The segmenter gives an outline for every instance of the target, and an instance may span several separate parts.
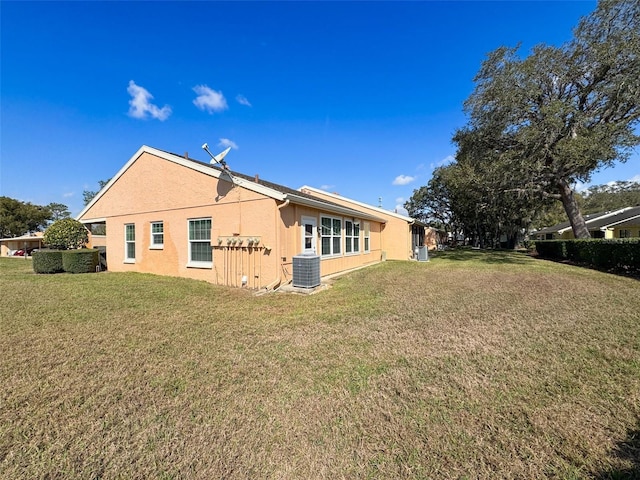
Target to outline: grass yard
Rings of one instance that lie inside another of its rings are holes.
[[[515,253],[465,251],[442,254],[427,263],[389,262],[358,271],[335,281],[332,288],[312,296],[278,294],[255,297],[249,291],[219,287],[202,282],[140,274],[34,275],[30,261],[0,258],[0,479],[271,479],[512,478],[607,479],[640,478],[640,281],[536,259]]]

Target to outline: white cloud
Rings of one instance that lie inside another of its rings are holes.
[[[637,175],[629,179],[630,182],[640,182],[640,174],[638,175]]]
[[[225,138],[220,138],[219,141],[218,146],[224,147],[225,148],[230,147],[235,150],[239,149],[238,145],[236,143],[229,139]]]
[[[239,104],[247,106],[252,107],[252,105],[249,101],[244,95],[239,94],[236,96],[236,100]]]
[[[328,191],[334,188],[335,186],[336,185],[332,185],[324,184],[325,185],[321,185],[320,188],[322,190]]]
[[[398,204],[403,204],[405,203],[405,199],[403,197],[399,197],[395,199],[395,203]]]
[[[211,113],[225,111],[228,107],[227,102],[222,93],[214,90],[205,85],[200,85],[193,87],[193,91],[198,95],[193,102],[200,110],[206,111],[211,114]]]
[[[66,192],[62,194],[63,198],[68,198],[74,196],[74,192]]]
[[[392,184],[395,185],[406,185],[416,180],[417,177],[404,175],[399,175],[393,180]]]
[[[167,119],[172,113],[171,107],[166,105],[161,108],[150,102],[154,98],[149,91],[142,87],[135,84],[134,80],[130,80],[127,91],[132,97],[129,101],[130,108],[128,113],[131,117],[140,119],[147,118],[147,116],[163,121]]]
[[[403,204],[397,204],[395,208],[395,212],[402,215],[408,215],[408,211],[404,208]]]

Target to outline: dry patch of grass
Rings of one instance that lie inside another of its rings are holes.
[[[344,276],[325,292],[308,297],[280,294],[253,298],[248,291],[221,288],[201,282],[139,274],[33,275],[29,263],[0,258],[0,352],[0,478],[635,478],[639,475],[640,381],[639,281],[505,253],[453,252],[425,262],[389,262]]]

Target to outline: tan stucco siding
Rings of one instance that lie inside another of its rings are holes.
[[[378,222],[354,218],[360,222],[360,238],[359,243],[360,251],[356,253],[345,253],[344,226],[345,220],[353,220],[353,217],[346,217],[333,213],[299,205],[290,205],[283,210],[283,221],[284,231],[283,242],[282,261],[283,280],[289,281],[292,277],[293,256],[301,254],[303,250],[302,221],[304,217],[315,218],[318,229],[320,229],[322,216],[327,216],[333,218],[339,218],[342,222],[343,233],[341,241],[341,253],[334,256],[322,256],[320,234],[316,235],[315,241],[316,253],[321,256],[320,270],[323,277],[380,261],[382,256],[381,249],[381,224]],[[364,252],[364,225],[366,221],[370,226],[369,242],[370,248],[368,252]]]
[[[119,177],[95,204],[83,215],[83,219],[107,218],[116,212],[120,215],[135,214],[142,212],[152,213],[172,209],[187,208],[202,205],[209,205],[214,204],[219,196],[216,179],[196,171],[154,156],[150,153],[144,152],[129,168],[123,175]],[[227,182],[222,181],[221,189],[228,189],[231,185]]]
[[[275,239],[274,224],[261,226],[259,222],[246,222],[242,228],[237,228],[236,208],[227,204],[186,209],[176,209],[159,212],[113,217],[107,219],[107,251],[109,271],[134,271],[192,278],[230,286],[241,286],[243,277],[247,280],[247,287],[258,288],[265,286],[277,276],[277,260],[270,248]],[[189,220],[211,217],[212,227],[211,235],[212,261],[212,268],[197,268],[189,266],[189,237],[188,228]],[[135,225],[135,261],[129,262],[125,260],[125,227],[128,223]],[[151,246],[151,222],[162,222],[164,229],[164,242],[161,249]],[[268,207],[276,202],[266,200],[263,206]],[[260,241],[256,246],[249,244],[249,239]],[[234,244],[228,243],[233,238]],[[265,213],[273,209],[267,208]]]
[[[106,236],[104,235],[97,235],[89,234],[89,238],[88,242],[86,246],[87,248],[106,247]]]
[[[349,208],[354,208],[372,216],[383,218],[386,222],[382,227],[382,234],[380,247],[386,254],[386,259],[401,260],[406,260],[411,258],[413,254],[411,249],[412,241],[410,224],[404,219],[385,213],[379,209],[369,208],[360,204],[356,204],[348,199],[342,198],[334,194],[330,195],[314,190],[302,190],[312,195]]]
[[[165,160],[145,152],[111,186],[83,216],[80,220],[98,218],[105,219],[108,268],[112,271],[133,271],[185,277],[240,287],[243,277],[247,278],[247,286],[257,288],[265,286],[276,278],[279,270],[276,255],[265,247],[276,248],[277,202],[271,198]],[[188,220],[211,217],[212,223],[211,239],[213,263],[212,268],[195,268],[189,266]],[[125,262],[125,224],[135,224],[135,262]],[[164,242],[162,249],[151,247],[151,222],[163,222]],[[248,239],[258,240],[257,245],[249,245]],[[228,243],[229,238],[237,238],[233,244]]]
[[[343,227],[341,253],[322,257],[321,272],[323,276],[377,262],[384,258],[383,223],[367,219],[370,229],[370,251],[364,252],[364,219],[350,216],[350,220],[360,221],[360,252],[345,254],[344,216],[310,206],[298,205],[277,190],[241,179],[235,185],[213,170],[177,157],[166,158],[158,151],[142,149],[140,154],[128,162],[124,168],[78,219],[87,223],[106,223],[107,269],[118,272],[134,271],[192,278],[230,286],[246,286],[252,288],[273,288],[292,279],[293,257],[303,252],[303,240],[301,222],[303,216],[315,218],[319,229],[322,215],[341,219]],[[212,262],[190,262],[189,220],[211,219],[211,236]],[[410,254],[411,231],[405,223],[395,236],[408,245],[402,247],[404,259]],[[135,258],[127,258],[127,243],[124,236],[128,224],[135,228]],[[152,223],[162,223],[164,244],[152,245]],[[320,254],[321,240],[318,234],[316,251]]]

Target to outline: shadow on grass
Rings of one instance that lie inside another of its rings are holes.
[[[547,257],[543,257],[536,255],[532,255],[532,257],[542,261],[547,261],[561,264],[570,265],[611,274],[640,280],[640,269],[614,268],[599,267],[592,264],[577,262],[565,259],[560,259]]]
[[[487,250],[465,249],[456,249],[435,253],[433,258],[441,258],[454,261],[478,261],[493,264],[524,264],[528,262],[526,253],[509,250]]]
[[[640,479],[640,419],[639,417],[636,427],[628,430],[626,438],[617,444],[612,453],[620,459],[631,464],[628,468],[608,470],[596,473],[595,477],[599,480],[623,480]]]

